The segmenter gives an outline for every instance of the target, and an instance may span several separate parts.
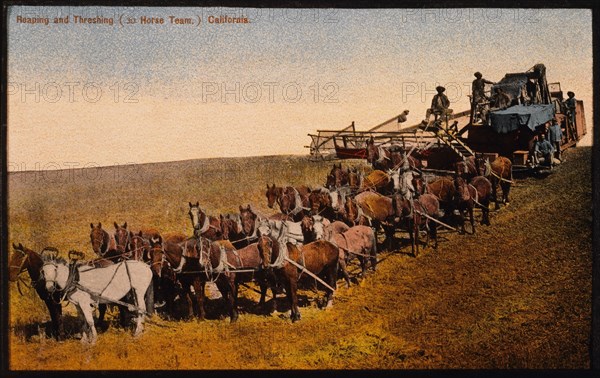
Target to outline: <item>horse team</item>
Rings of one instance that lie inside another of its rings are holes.
[[[153,314],[155,303],[164,303],[166,316],[174,315],[176,298],[184,299],[187,317],[205,318],[205,286],[209,281],[215,284],[223,299],[225,311],[233,323],[238,317],[238,285],[253,281],[260,287],[259,306],[266,311],[266,295],[270,288],[274,299],[278,293],[285,291],[293,322],[299,320],[298,288],[304,286],[321,288],[325,293],[325,309],[331,306],[338,278],[343,279],[348,287],[351,280],[347,267],[354,257],[360,262],[360,276],[364,276],[370,267],[374,272],[377,264],[377,234],[381,229],[385,233],[384,247],[389,251],[394,250],[395,234],[398,230],[408,232],[413,256],[419,253],[419,234],[424,230],[437,248],[437,226],[457,221],[464,233],[467,217],[473,234],[475,230],[473,208],[482,208],[482,224],[489,224],[489,202],[494,200],[498,209],[496,186],[502,186],[503,202],[507,203],[512,175],[511,161],[501,156],[492,161],[473,157],[456,163],[452,176],[426,176],[417,151],[376,146],[371,139],[367,144],[367,160],[373,170],[364,173],[357,167],[342,168],[341,164],[334,164],[323,187],[267,185],[266,198],[269,209],[277,206],[280,212],[269,216],[261,216],[249,206],[239,206],[239,213],[211,216],[196,203],[189,203],[189,215],[194,231],[191,237],[178,233],[161,233],[154,229],[128,230],[126,222],[121,225],[114,221],[114,233],[104,230],[101,223],[90,225],[90,240],[96,259],[84,263],[74,258],[69,264],[54,253],[39,253],[13,243],[14,252],[9,263],[10,281],[22,282],[21,273],[28,272],[36,291],[48,307],[52,321],[52,334],[59,339],[64,337],[60,301],[66,299],[75,304],[84,322],[83,341],[96,342],[96,332],[90,308],[93,303],[100,303],[98,320],[103,321],[107,303],[120,305],[123,323],[127,309],[136,314],[136,334],[141,333],[145,316]]]

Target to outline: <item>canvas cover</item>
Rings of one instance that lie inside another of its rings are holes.
[[[536,127],[550,120],[555,116],[554,107],[551,103],[547,105],[516,105],[503,110],[495,111],[491,113],[491,127],[498,133],[506,133],[518,129],[519,126],[526,126],[534,132]]]

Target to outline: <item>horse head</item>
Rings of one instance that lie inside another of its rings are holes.
[[[379,155],[377,146],[375,145],[374,138],[371,136],[367,141],[366,143],[367,161],[371,165],[379,159]]]
[[[326,193],[322,192],[319,190],[315,190],[311,191],[308,197],[309,202],[311,211],[310,209],[311,214],[315,215],[319,213],[321,209],[327,206],[327,201],[325,197]]]
[[[130,250],[132,254],[131,258],[135,260],[142,261],[148,261],[149,259],[148,255],[150,246],[149,241],[143,237],[142,230],[137,235],[130,231]]]
[[[102,257],[111,249],[111,242],[114,242],[114,238],[111,238],[108,232],[103,229],[101,223],[96,226],[93,225],[93,223],[90,223],[91,230],[90,237],[92,248],[95,254]]]
[[[350,168],[348,172],[348,185],[352,188],[358,188],[360,184],[360,181],[358,172],[356,168]]]
[[[265,194],[267,198],[267,206],[272,209],[280,196],[282,195],[282,190],[284,189],[280,187],[276,187],[274,183],[270,187],[267,183],[267,190]]]
[[[240,217],[242,228],[242,233],[246,236],[252,236],[254,233],[256,224],[257,214],[253,212],[249,203],[246,208],[239,206],[240,213]]]
[[[332,169],[327,177],[326,187],[330,188],[337,188],[348,184],[348,171],[343,169],[341,163],[337,164],[334,164]]]
[[[43,259],[44,261],[40,272],[42,281],[45,281],[45,287],[47,292],[52,293],[56,291],[65,289],[69,274],[69,270],[64,259],[57,257],[48,257]]]
[[[202,227],[203,223],[202,217],[206,217],[206,215],[201,209],[199,205],[199,204],[198,200],[195,205],[190,202],[188,202],[189,206],[189,212],[188,212],[195,233]]]
[[[22,244],[17,245],[13,243],[12,245],[14,250],[14,252],[11,257],[9,261],[9,281],[13,282],[17,280],[19,274],[27,268],[25,264],[28,259],[28,254]]]
[[[290,213],[294,209],[296,204],[296,200],[294,190],[292,187],[287,187],[283,189],[282,194],[278,200],[281,212],[286,215]]]
[[[225,217],[220,213],[220,218],[221,230],[224,240],[230,240],[232,236],[237,235],[241,233],[240,228],[240,221],[239,216],[235,217],[238,219],[233,219],[229,213]]]
[[[130,250],[130,234],[127,228],[127,221],[121,226],[118,225],[117,222],[114,222],[115,230],[114,237],[116,244],[116,249],[120,254],[124,254]]]
[[[272,238],[268,236],[263,235],[258,238],[258,249],[261,260],[261,267],[264,269],[269,269],[275,256],[274,255],[274,248],[277,243],[274,243]]]
[[[151,269],[154,275],[160,278],[162,274],[163,267],[165,260],[162,237],[160,235],[156,234],[149,239],[150,248],[148,254],[151,265]]]

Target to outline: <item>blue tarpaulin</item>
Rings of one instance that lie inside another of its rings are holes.
[[[554,107],[551,103],[547,105],[516,105],[503,110],[500,110],[491,112],[491,127],[498,133],[506,133],[518,129],[519,126],[526,126],[534,132],[536,127],[550,120],[554,117]]]

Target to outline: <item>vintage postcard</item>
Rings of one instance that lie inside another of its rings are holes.
[[[7,28],[7,240],[2,241],[8,323],[6,369],[19,372],[35,370],[412,369],[592,369],[592,183],[593,86],[592,11],[588,9],[452,8],[396,9],[10,5],[5,7]]]

